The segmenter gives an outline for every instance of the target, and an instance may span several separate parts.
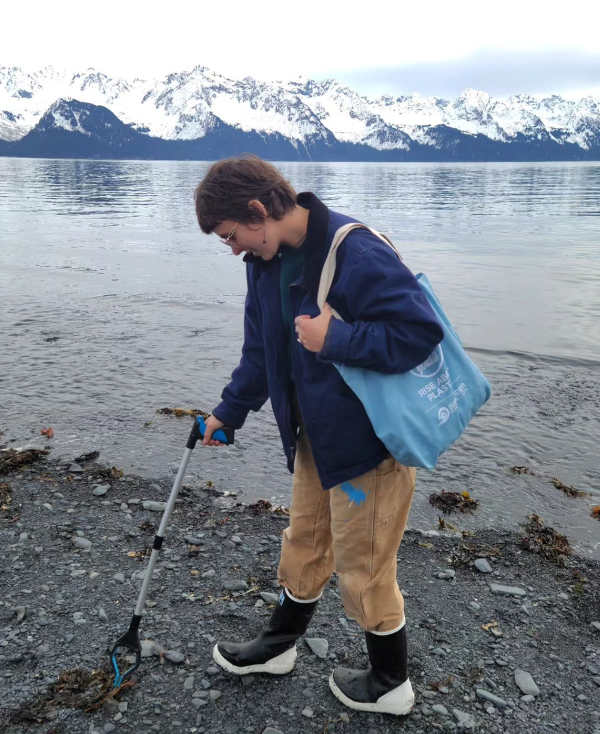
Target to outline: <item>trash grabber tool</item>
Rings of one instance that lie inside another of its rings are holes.
[[[108,653],[115,672],[113,687],[119,687],[127,677],[131,675],[139,666],[141,662],[141,645],[138,632],[149,587],[168,523],[171,514],[183,480],[191,454],[198,440],[204,437],[206,426],[203,418],[198,416],[195,420],[187,442],[186,448],[164,512],[161,522],[153,543],[151,554],[133,616],[130,623],[129,629],[108,648]],[[225,427],[214,432],[212,438],[226,444],[230,445],[234,443],[234,429]],[[124,657],[133,652],[136,661],[122,673],[119,666],[119,657]]]

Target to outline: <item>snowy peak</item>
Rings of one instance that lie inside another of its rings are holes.
[[[398,96],[386,94],[370,99],[333,78],[318,81],[302,77],[287,81],[260,81],[249,76],[235,81],[200,64],[186,71],[173,71],[160,79],[114,78],[94,68],[72,72],[56,70],[48,66],[32,73],[17,67],[0,66],[0,139],[18,141],[47,114],[53,114],[55,126],[75,132],[86,131],[86,110],[75,111],[75,102],[107,108],[127,127],[167,141],[197,141],[219,130],[225,135],[241,133],[260,136],[264,140],[277,135],[299,151],[310,145],[362,145],[373,151],[410,151],[422,146],[440,148],[440,140],[454,131],[463,146],[478,138],[508,146],[524,138],[537,145],[541,142],[563,146],[568,143],[585,152],[596,146],[600,124],[600,101],[588,96],[576,102],[554,95],[539,99],[520,93],[505,99],[495,99],[482,90],[467,87],[454,101],[415,93]]]

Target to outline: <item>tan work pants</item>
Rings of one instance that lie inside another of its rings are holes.
[[[367,631],[383,633],[394,631],[404,623],[404,601],[396,580],[397,553],[405,528],[414,491],[416,470],[402,465],[390,455],[378,466],[362,476],[326,491],[322,489],[306,434],[301,430],[299,434],[290,511],[290,524],[283,534],[281,558],[278,573],[279,583],[299,600],[312,600],[319,597],[334,570],[338,574],[340,591],[346,614]]]

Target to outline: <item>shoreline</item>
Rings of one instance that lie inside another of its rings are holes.
[[[210,653],[216,639],[249,639],[264,625],[278,589],[276,578],[281,533],[288,523],[285,513],[260,501],[244,505],[223,486],[183,484],[160,554],[140,632],[148,653],[135,675],[137,683],[92,713],[47,703],[42,722],[13,719],[19,706],[34,712],[33,702],[61,672],[76,667],[94,669],[108,660],[104,649],[127,628],[138,595],[148,550],[163,513],[160,504],[167,500],[173,480],[124,476],[92,461],[82,463],[80,471],[68,471],[64,462],[46,458],[0,477],[10,488],[10,502],[2,501],[0,536],[6,559],[0,586],[0,663],[5,673],[0,698],[0,732],[15,734],[25,732],[192,732],[196,734],[276,731],[361,733],[456,731],[507,733],[564,731],[575,734],[600,734],[600,563],[578,555],[566,557],[562,566],[520,547],[521,535],[511,531],[482,530],[469,535],[407,530],[399,553],[398,578],[406,600],[410,674],[417,700],[415,711],[404,719],[347,710],[331,695],[326,678],[339,663],[366,668],[362,630],[345,616],[333,576],[307,635],[298,642],[299,660],[292,674],[275,679],[262,676],[240,679],[217,670]],[[531,674],[539,693],[526,700],[514,678],[519,669]],[[509,595],[491,585],[517,587]]]

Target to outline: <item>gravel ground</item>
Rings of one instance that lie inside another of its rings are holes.
[[[286,515],[262,503],[244,506],[223,487],[183,485],[159,560],[141,629],[145,656],[131,686],[90,713],[43,702],[48,689],[64,671],[79,668],[96,670],[107,662],[106,647],[128,628],[146,563],[144,552],[151,546],[161,515],[172,481],[112,476],[96,462],[65,466],[46,458],[1,477],[0,541],[4,559],[0,585],[0,731],[8,733],[89,734],[96,732],[191,732],[217,734],[383,733],[453,731],[600,734],[600,564],[573,556],[562,567],[520,548],[518,535],[487,530],[467,537],[447,532],[425,535],[407,531],[399,556],[399,581],[406,599],[410,675],[418,698],[414,712],[405,719],[347,711],[330,693],[327,681],[332,668],[342,663],[366,668],[363,634],[344,614],[335,579],[331,581],[305,639],[298,642],[298,665],[289,676],[236,678],[222,673],[212,661],[211,650],[217,639],[249,639],[267,620],[278,589],[276,579],[281,534],[287,523]]]

